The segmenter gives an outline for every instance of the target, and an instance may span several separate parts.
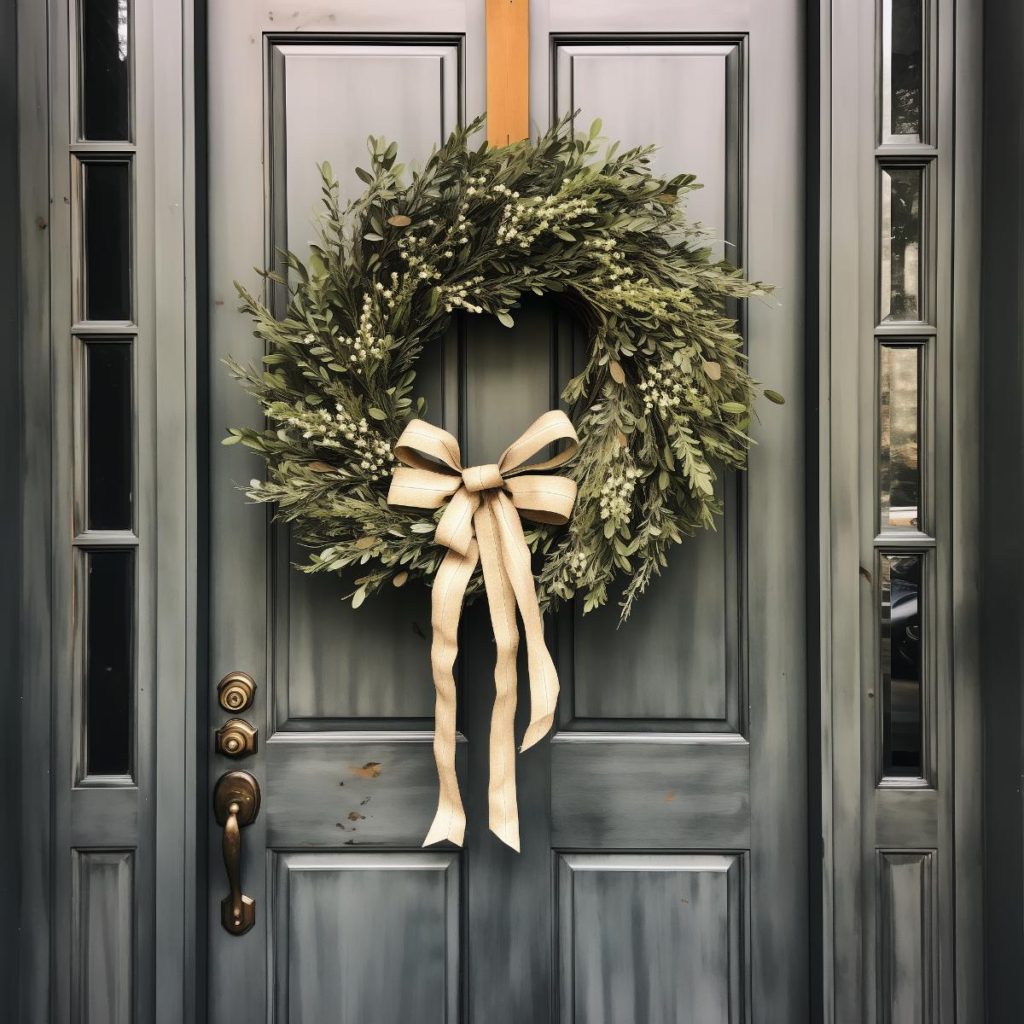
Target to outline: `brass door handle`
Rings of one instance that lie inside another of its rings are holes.
[[[214,809],[217,822],[223,827],[222,850],[229,886],[229,893],[222,902],[222,925],[231,934],[242,935],[252,928],[255,922],[255,901],[241,892],[241,828],[252,823],[258,815],[260,803],[260,790],[256,778],[246,771],[230,771],[221,776],[216,785],[214,793]]]

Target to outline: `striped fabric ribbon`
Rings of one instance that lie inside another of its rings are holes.
[[[432,591],[432,629],[431,664],[436,693],[434,751],[440,785],[438,809],[423,846],[446,840],[462,846],[466,820],[456,773],[456,691],[453,669],[457,651],[457,635],[465,591],[479,561],[496,642],[495,695],[489,742],[489,827],[504,843],[518,851],[520,847],[516,789],[514,720],[517,696],[516,662],[519,639],[516,612],[518,606],[527,641],[531,716],[520,750],[526,750],[544,737],[552,725],[559,687],[555,666],[545,644],[530,555],[520,517],[541,523],[566,524],[576,497],[575,481],[545,472],[565,464],[575,454],[579,442],[569,418],[558,410],[539,417],[493,464],[462,469],[459,443],[450,433],[418,419],[410,422],[396,443],[395,456],[403,464],[395,470],[388,494],[389,505],[422,509],[444,509],[436,530],[435,541],[448,549],[435,576]],[[545,448],[562,440],[569,444],[554,457],[538,463],[527,462]]]

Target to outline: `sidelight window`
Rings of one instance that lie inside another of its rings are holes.
[[[136,634],[138,591],[139,540],[137,535],[135,377],[138,341],[134,290],[136,149],[133,140],[132,53],[132,6],[130,0],[77,0],[71,25],[78,70],[72,77],[76,100],[72,104],[71,157],[74,246],[72,314],[74,470],[74,542],[77,571],[74,606],[78,649],[75,718],[79,740],[75,775],[78,785],[131,786],[135,774]]]

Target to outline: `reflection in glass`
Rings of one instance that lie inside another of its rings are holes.
[[[130,343],[106,342],[88,342],[85,347],[86,369],[87,524],[89,529],[130,529],[132,525],[132,495],[133,473],[132,442],[132,347]]]
[[[921,476],[919,463],[921,347],[917,345],[898,345],[882,344],[880,351],[880,429],[879,476],[882,529],[901,528],[920,529],[919,509]]]
[[[82,136],[89,140],[130,140],[128,0],[80,0],[81,73],[80,77],[82,124]]]
[[[130,775],[132,770],[133,716],[134,552],[130,550],[98,549],[86,552],[85,661],[86,751],[85,764],[86,774],[91,776]]]
[[[922,686],[922,577],[923,555],[881,554],[880,559],[881,592],[880,627],[883,715],[883,774],[887,777],[923,777]]]
[[[920,294],[921,210],[923,172],[921,167],[891,167],[882,169],[881,190],[881,319],[890,321],[921,320]]]
[[[130,164],[126,161],[95,161],[83,163],[83,207],[85,303],[85,317],[91,320],[131,320],[130,280],[131,238],[130,217],[130,197],[131,183]]]
[[[883,7],[883,33],[882,132],[884,141],[897,140],[904,143],[921,142],[923,101],[923,0],[885,0]]]

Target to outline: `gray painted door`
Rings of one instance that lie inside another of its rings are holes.
[[[485,609],[474,606],[465,617],[460,696],[460,769],[470,822],[465,848],[420,849],[437,797],[430,735],[429,591],[410,587],[352,612],[335,580],[306,578],[288,567],[302,553],[233,487],[260,472],[246,453],[218,445],[228,425],[255,421],[255,407],[226,376],[220,360],[261,355],[234,303],[232,283],[281,244],[304,249],[318,192],[316,162],[327,158],[338,171],[362,162],[368,133],[397,138],[407,157],[422,157],[460,118],[483,108],[483,2],[295,3],[279,12],[248,2],[210,5],[210,731],[229,716],[216,705],[215,683],[230,670],[248,671],[259,683],[255,704],[243,715],[259,728],[259,752],[239,762],[211,754],[209,782],[235,767],[250,770],[262,787],[262,810],[243,832],[243,890],[255,900],[256,926],[239,938],[220,927],[220,902],[227,890],[218,829],[210,812],[208,996],[212,1024],[324,1021],[651,1024],[807,1020],[807,965],[802,274],[802,27],[797,0],[702,3],[554,0],[533,10],[531,91],[535,122],[577,105],[624,143],[658,141],[661,168],[695,171],[707,186],[692,202],[693,215],[721,234],[752,274],[775,282],[776,297],[742,312],[754,374],[789,396],[786,407],[765,409],[749,473],[723,483],[728,511],[716,532],[686,542],[628,624],[616,632],[614,609],[582,618],[568,609],[550,627],[563,690],[555,735],[518,760],[523,854],[507,850],[486,829],[486,773],[493,651]],[[423,373],[433,418],[462,437],[469,462],[487,461],[556,399],[582,344],[566,314],[539,303],[522,309],[511,332],[494,323],[466,323],[428,361]]]

